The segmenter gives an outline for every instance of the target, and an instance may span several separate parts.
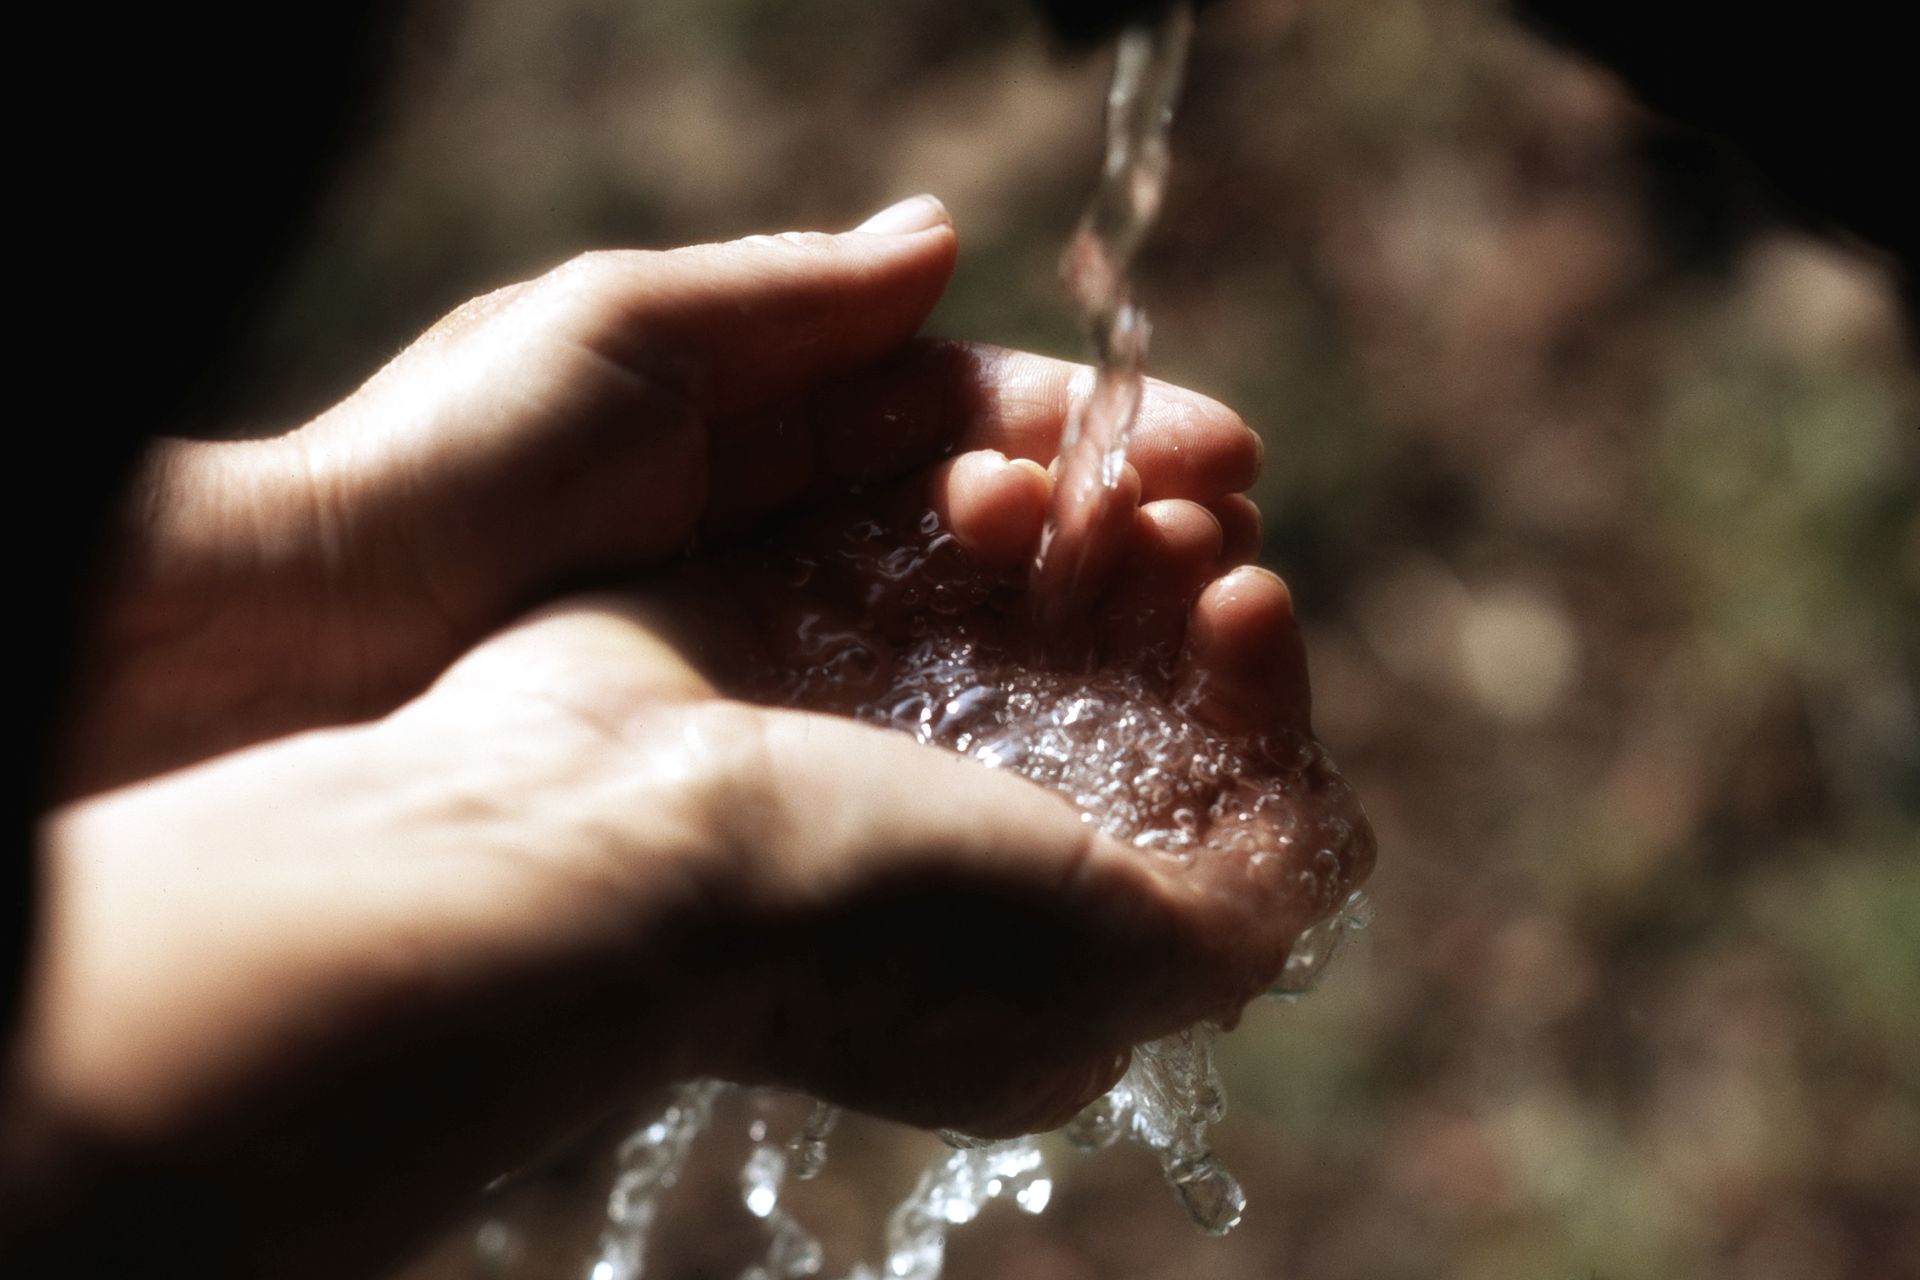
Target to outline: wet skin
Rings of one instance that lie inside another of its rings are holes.
[[[67,806],[47,819],[45,926],[6,1101],[4,1177],[44,1211],[9,1232],[108,1217],[140,1255],[195,1256],[206,1273],[370,1268],[404,1250],[489,1176],[652,1083],[699,1073],[798,1084],[828,1098],[918,1122],[1009,1132],[1057,1123],[1111,1082],[1127,1045],[1219,1009],[1273,976],[1304,916],[1286,902],[1213,891],[1095,835],[1064,802],[1020,781],[834,714],[747,704],[713,683],[731,611],[756,603],[716,578],[705,602],[684,586],[707,552],[860,487],[886,502],[908,485],[983,563],[1012,564],[1031,552],[1076,369],[1038,356],[910,340],[952,270],[954,233],[936,205],[855,235],[775,237],[661,254],[598,254],[462,307],[339,408],[275,441],[159,448],[131,504],[64,757]],[[1114,518],[1110,607],[1178,648],[1224,728],[1306,722],[1305,660],[1284,585],[1254,567],[1256,437],[1212,400],[1154,386],[1133,457],[1137,487]],[[196,1206],[218,1201],[257,1232],[212,1231]]]

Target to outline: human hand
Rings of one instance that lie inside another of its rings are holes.
[[[1129,1044],[1226,1008],[1274,975],[1306,913],[1283,874],[1257,878],[1229,862],[1176,871],[1093,833],[1067,805],[1016,779],[841,718],[723,699],[693,664],[727,667],[727,620],[779,603],[717,572],[708,605],[692,609],[679,588],[558,605],[477,646],[419,698],[380,721],[273,742],[71,807],[49,825],[50,880],[57,886],[23,1072],[47,1147],[90,1151],[127,1181],[92,1186],[90,1204],[121,1206],[86,1238],[123,1243],[137,1259],[196,1257],[208,1275],[304,1256],[318,1269],[371,1266],[486,1177],[653,1082],[700,1073],[789,1084],[912,1121],[998,1133],[1056,1124],[1109,1084]],[[1269,574],[1229,569],[1198,595],[1182,659],[1236,714],[1283,726],[1303,719],[1304,669],[1284,590]],[[1222,545],[1197,502],[1162,498],[1143,507],[1128,580],[1167,583],[1169,602],[1220,569]],[[1032,471],[978,451],[931,476],[932,497],[966,542],[991,545],[1033,500]],[[203,1236],[209,1202],[249,1227]],[[1152,493],[1169,478],[1148,456],[1142,484]],[[381,1180],[364,1176],[369,1151],[380,1151]],[[1154,601],[1131,587],[1115,601]]]
[[[63,797],[88,793],[287,732],[381,715],[422,689],[473,642],[543,599],[660,564],[696,539],[721,540],[790,505],[885,478],[938,454],[983,415],[1048,421],[1065,407],[1067,365],[949,344],[904,348],[943,289],[954,262],[954,231],[937,203],[923,198],[888,210],[855,234],[764,237],[666,252],[598,252],[460,307],[337,408],[284,437],[236,443],[171,443],[155,448],[138,480],[77,678],[55,785]],[[1192,484],[1230,495],[1250,482],[1258,442],[1237,426],[1197,459],[1168,459]],[[1148,402],[1146,438],[1172,442],[1184,423],[1223,411],[1166,389]],[[1245,499],[1236,497],[1227,522],[1245,528]]]
[[[325,1187],[336,1196],[371,1145],[414,1152],[407,1194],[357,1198],[352,1240],[393,1243],[419,1227],[420,1216],[553,1132],[652,1081],[697,1072],[793,1083],[890,1115],[993,1132],[1060,1120],[1108,1082],[1126,1044],[1234,1003],[1272,974],[1307,914],[1284,892],[1253,894],[1225,876],[1175,876],[1091,833],[1068,808],[1016,780],[840,719],[722,699],[700,668],[725,676],[724,605],[756,606],[753,591],[717,582],[704,607],[665,581],[644,596],[565,605],[478,646],[410,705],[371,723],[280,741],[69,809],[49,830],[56,898],[36,1002],[29,1075],[49,1125],[176,1190],[242,1196],[272,1222]],[[814,394],[814,429],[789,433],[766,415],[731,420],[761,444],[806,440],[833,488],[941,438],[965,451],[915,484],[983,562],[1017,563],[1037,530],[1046,474],[1075,372],[1067,365],[987,349],[917,346]],[[1115,590],[1123,622],[1157,591],[1176,600],[1192,669],[1215,694],[1213,714],[1281,723],[1304,720],[1304,668],[1283,587],[1255,570],[1227,572],[1186,616],[1185,595],[1252,551],[1258,526],[1236,489],[1250,480],[1258,449],[1243,425],[1212,402],[1155,386],[1134,452],[1141,507],[1125,545],[1137,586]],[[719,500],[660,527],[747,520],[803,486],[741,445],[711,480]],[[999,943],[986,965],[955,959],[981,935]],[[386,393],[434,418],[431,392],[406,397],[390,373]],[[294,1154],[262,1165],[263,1138]],[[143,1195],[162,1225],[167,1197]],[[994,1049],[1019,1041],[1017,1065]]]

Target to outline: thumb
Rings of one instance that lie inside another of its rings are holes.
[[[955,265],[956,238],[945,209],[933,197],[916,197],[843,234],[791,233],[664,251],[619,250],[587,253],[534,280],[499,290],[457,308],[337,408],[258,457],[262,474],[290,477],[302,500],[276,502],[276,508],[325,513],[328,528],[296,532],[355,575],[348,591],[395,636],[381,645],[382,679],[394,688],[417,688],[423,672],[552,586],[625,570],[674,551],[735,472],[777,450],[762,440],[733,446],[709,434],[715,422],[773,404],[826,377],[873,361],[909,341],[936,303]],[[418,610],[417,583],[434,583],[438,614]]]
[[[664,251],[609,251],[585,255],[535,284],[573,295],[575,337],[622,368],[680,392],[698,412],[728,414],[752,410],[802,390],[818,379],[861,365],[897,348],[916,334],[947,286],[958,246],[951,218],[938,199],[923,194],[893,205],[846,233],[790,232]]]
[[[751,768],[729,770],[723,810],[710,815],[747,891],[742,913],[721,912],[694,967],[722,978],[712,1007],[729,1011],[705,1045],[716,1075],[801,1086],[834,1102],[915,1124],[999,1135],[1057,1124],[1110,1086],[1126,1063],[1114,1050],[1183,1026],[1216,997],[1204,946],[1192,935],[1190,915],[1145,857],[1097,834],[1061,799],[1029,783],[872,725],[802,712],[734,708],[753,717]]]

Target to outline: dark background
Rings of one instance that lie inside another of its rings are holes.
[[[1916,1274],[1920,1234],[1920,389],[1887,263],[1856,242],[1811,232],[1836,222],[1889,244],[1915,225],[1887,194],[1906,100],[1890,46],[1825,8],[1765,31],[1723,11],[1650,42],[1583,30],[1659,103],[1747,140],[1744,156],[1657,124],[1619,75],[1550,48],[1488,0],[1224,0],[1206,12],[1175,137],[1174,186],[1139,287],[1156,320],[1151,369],[1234,403],[1267,437],[1268,561],[1294,582],[1312,645],[1319,729],[1366,799],[1381,839],[1377,925],[1310,1000],[1255,1010],[1224,1046],[1231,1113],[1217,1136],[1253,1201],[1244,1227],[1224,1242],[1199,1237],[1138,1153],[1063,1162],[1054,1208],[1037,1221],[996,1213],[958,1237],[952,1274],[1001,1280],[1158,1277],[1869,1278]],[[1095,173],[1105,60],[1059,57],[1022,5],[854,0],[420,0],[403,10],[391,73],[288,268],[263,274],[273,249],[223,255],[165,138],[81,159],[126,166],[124,232],[100,252],[150,256],[161,290],[79,297],[46,321],[56,334],[104,319],[132,341],[119,366],[212,435],[284,429],[326,406],[455,302],[594,245],[668,245],[758,230],[849,225],[893,197],[933,189],[957,214],[964,259],[938,332],[1075,354],[1052,263]],[[838,1271],[873,1243],[925,1146],[917,1136],[857,1128],[807,1197]],[[511,1274],[574,1274],[605,1185],[583,1158],[518,1191]],[[666,1276],[733,1275],[744,1255],[731,1169],[718,1157],[673,1199]],[[223,315],[223,262],[272,301],[213,385],[179,335],[137,340],[173,304]],[[300,202],[285,157],[326,153],[324,120],[255,161],[265,204]],[[470,1231],[410,1274],[471,1274]],[[245,113],[245,93],[208,95],[214,129]],[[222,152],[214,189],[250,190]],[[1563,3],[1549,19],[1579,29],[1582,7]]]

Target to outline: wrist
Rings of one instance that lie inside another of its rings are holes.
[[[30,1184],[57,1220],[136,1245],[139,1256],[211,1256],[210,1274],[257,1274],[272,1258],[235,1258],[206,1204],[243,1205],[269,1240],[342,1269],[373,1269],[365,1257],[339,1257],[340,1239],[305,1239],[304,1206],[324,1200],[357,1228],[342,1235],[360,1248],[404,1247],[409,1234],[564,1132],[663,1081],[707,1069],[689,1014],[705,984],[680,966],[691,953],[674,939],[700,929],[684,912],[683,863],[670,842],[641,843],[648,814],[619,815],[618,865],[602,870],[591,857],[604,824],[579,820],[610,796],[608,774],[553,755],[514,760],[521,743],[472,733],[454,738],[422,716],[301,736],[72,806],[48,822],[43,848],[49,894],[27,1021],[0,1120],[0,1181]],[[357,1193],[366,1151],[389,1152],[390,1177]]]
[[[358,652],[347,632],[346,587],[331,555],[323,510],[299,448],[285,438],[240,442],[160,441],[150,450],[130,483],[103,550],[72,681],[57,774],[57,797],[85,794],[168,770],[273,735],[350,715],[352,676],[340,659]]]

